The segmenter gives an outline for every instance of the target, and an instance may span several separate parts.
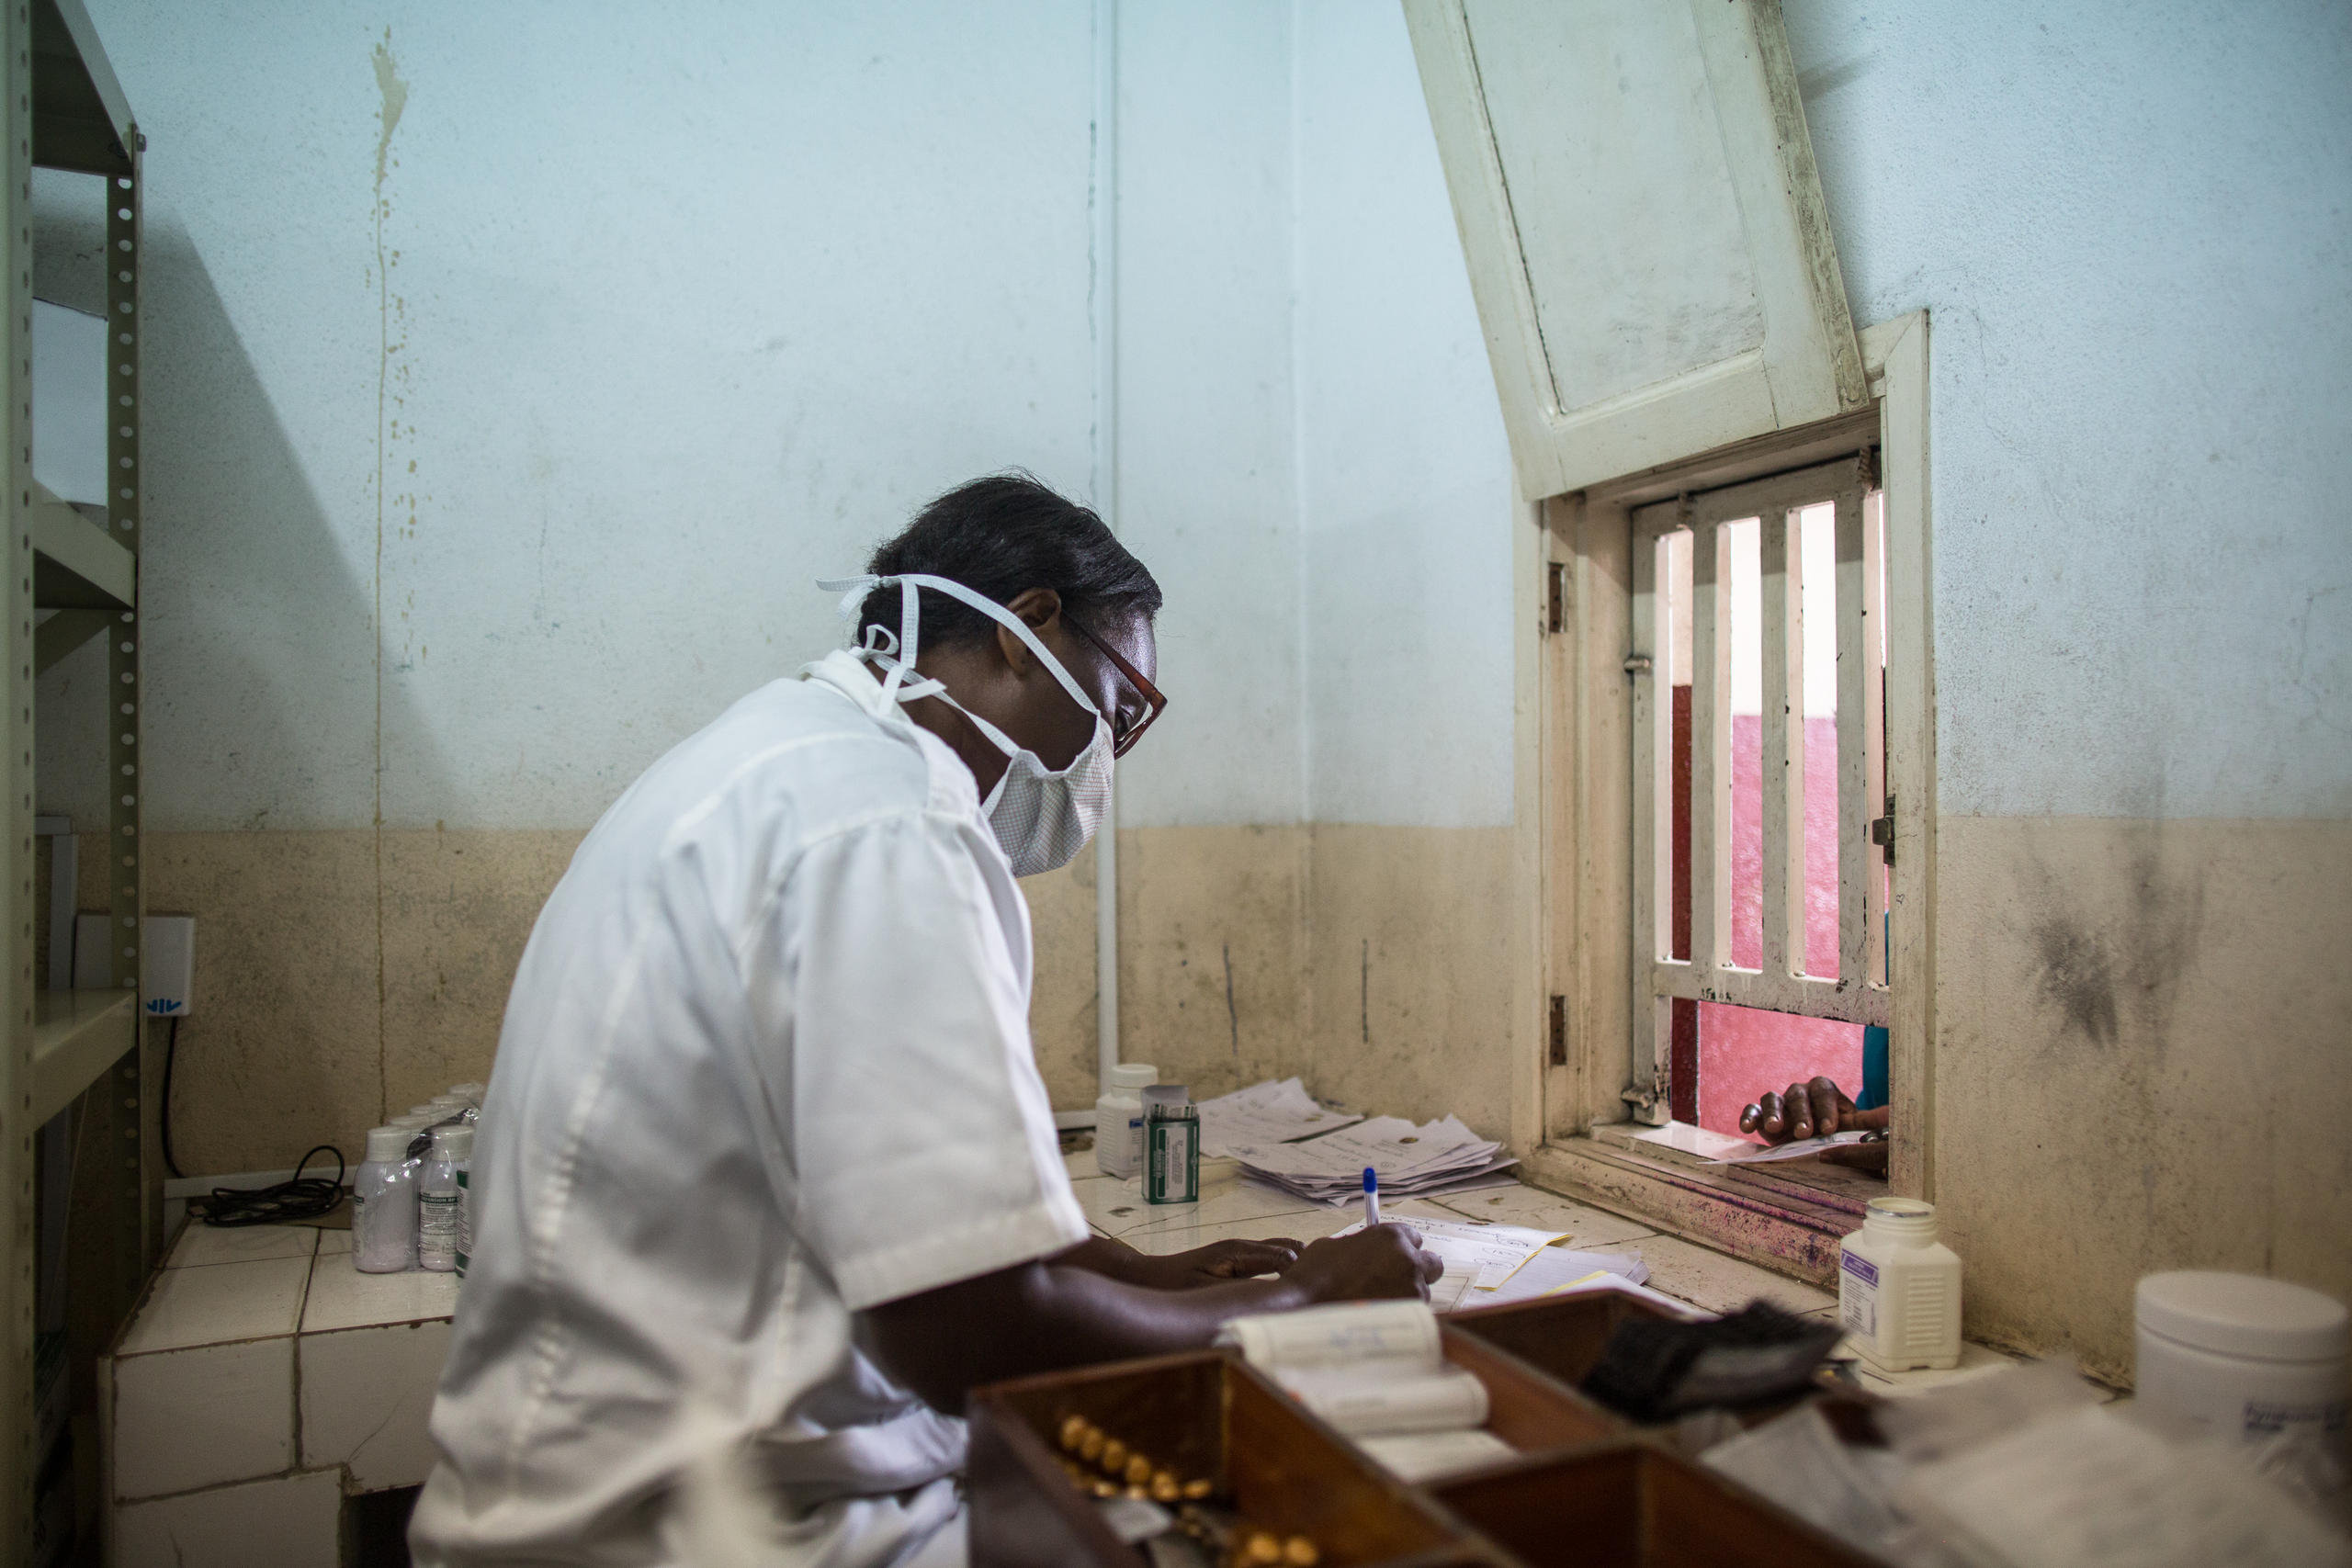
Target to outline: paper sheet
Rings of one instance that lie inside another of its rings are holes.
[[[1412,1484],[1458,1474],[1500,1460],[1514,1458],[1517,1451],[1486,1430],[1470,1430],[1359,1438],[1358,1446],[1396,1476]]]
[[[1453,1222],[1419,1217],[1400,1218],[1399,1223],[1410,1224],[1420,1235],[1422,1247],[1444,1259],[1450,1273],[1458,1268],[1471,1275],[1473,1287],[1490,1292],[1504,1283],[1543,1248],[1567,1237],[1567,1232],[1549,1232],[1520,1226]],[[1333,1234],[1336,1237],[1352,1234],[1364,1228],[1361,1220]]]
[[[1827,1148],[1860,1143],[1868,1134],[1866,1131],[1848,1131],[1823,1137],[1798,1140],[1777,1145],[1750,1145],[1750,1151],[1725,1158],[1711,1158],[1706,1163],[1720,1164],[1743,1164],[1766,1163],[1802,1157],[1817,1154]]]
[[[1655,1144],[1711,1159],[1734,1159],[1762,1145],[1750,1139],[1716,1133],[1688,1123],[1679,1122],[1633,1134],[1634,1141]]]
[[[1271,1145],[1327,1134],[1363,1122],[1363,1115],[1325,1109],[1306,1093],[1299,1077],[1276,1082],[1272,1080],[1198,1103],[1203,1154],[1214,1157],[1229,1156],[1237,1145]]]

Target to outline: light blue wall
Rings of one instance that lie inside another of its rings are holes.
[[[2352,9],[2339,4],[1982,6],[1788,0],[1786,15],[1842,265],[1858,321],[1928,307],[1934,313],[1931,401],[1939,806],[1951,814],[2339,818],[2352,810]]]
[[[381,601],[383,816],[391,826],[585,827],[656,754],[747,690],[822,651],[837,633],[814,577],[853,568],[926,496],[969,475],[1018,463],[1078,491],[1088,486],[1094,388],[1088,308],[1091,23],[1090,7],[233,4],[166,7],[99,0],[94,18],[148,136],[150,822],[160,829],[364,827],[372,819],[378,729],[373,624]],[[374,221],[380,91],[370,58],[387,31],[407,104],[388,149],[379,277]]]
[[[160,829],[367,827],[584,827],[659,752],[743,692],[831,645],[831,605],[809,580],[853,567],[923,498],[968,475],[1016,464],[1087,494],[1098,405],[1091,310],[1095,7],[1084,0],[964,6],[148,4],[93,0],[94,18],[147,133],[149,820]],[[1119,23],[1117,415],[1122,528],[1170,592],[1161,631],[1170,717],[1121,773],[1128,824],[1509,820],[1508,470],[1453,228],[1400,17],[1388,5],[1124,0]],[[408,94],[386,152],[378,268],[379,45]],[[44,238],[75,243],[69,182],[43,181]]]

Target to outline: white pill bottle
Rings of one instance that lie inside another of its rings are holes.
[[[1103,1174],[1123,1179],[1136,1177],[1141,1168],[1143,1146],[1143,1107],[1140,1091],[1158,1081],[1158,1067],[1148,1064],[1123,1064],[1111,1068],[1111,1087],[1098,1099],[1095,1108],[1095,1147],[1097,1167]]]
[[[408,1160],[408,1150],[414,1134],[410,1129],[394,1125],[373,1128],[368,1135],[367,1158],[355,1174],[352,1190],[355,1267],[360,1271],[379,1273],[403,1271],[416,1267],[418,1217],[414,1168]]]
[[[2323,1292],[2264,1277],[2211,1271],[2171,1271],[2143,1277],[2135,1292],[2136,1403],[2230,1440],[2323,1453],[2339,1466],[2346,1457],[2347,1308]]]
[[[1940,1241],[1934,1205],[1917,1199],[1884,1197],[1868,1202],[1862,1229],[1843,1239],[1838,1280],[1840,1317],[1854,1349],[1871,1365],[1887,1371],[1956,1368],[1961,1349],[1961,1259]]]

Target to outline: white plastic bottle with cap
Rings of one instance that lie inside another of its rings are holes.
[[[1961,1259],[1939,1239],[1934,1205],[1913,1198],[1883,1197],[1868,1202],[1862,1229],[1843,1239],[1838,1280],[1840,1319],[1858,1353],[1879,1369],[1891,1371],[1957,1367],[1961,1347]]]
[[[455,1271],[459,1255],[462,1194],[453,1156],[452,1134],[462,1134],[470,1141],[470,1130],[456,1122],[436,1127],[417,1179],[417,1260],[419,1269],[434,1271]]]
[[[1103,1174],[1125,1179],[1135,1177],[1140,1168],[1143,1137],[1143,1108],[1139,1092],[1158,1080],[1157,1066],[1148,1064],[1121,1064],[1111,1070],[1111,1087],[1095,1104],[1095,1147],[1098,1168]]]
[[[2140,1407],[2174,1416],[2220,1437],[2313,1450],[2344,1462],[2347,1408],[2347,1308],[2320,1291],[2264,1277],[2210,1271],[2170,1271],[2143,1277],[2135,1291],[2135,1397]]]
[[[368,1135],[367,1157],[353,1177],[354,1266],[360,1271],[378,1273],[404,1271],[416,1266],[418,1213],[413,1169],[407,1156],[413,1131],[395,1126],[373,1128]]]

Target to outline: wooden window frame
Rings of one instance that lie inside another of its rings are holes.
[[[1521,919],[1516,932],[1511,1138],[1535,1184],[1647,1219],[1668,1230],[1807,1279],[1832,1278],[1839,1238],[1859,1225],[1862,1203],[1879,1192],[1934,1198],[1934,739],[1928,418],[1928,319],[1923,310],[1876,325],[1860,334],[1872,402],[1866,409],[1531,504],[1513,551],[1519,604],[1533,606],[1516,641],[1516,878]],[[1633,645],[1634,509],[1682,492],[1713,490],[1852,456],[1875,445],[1883,502],[1887,604],[1886,790],[1894,796],[1894,861],[1888,912],[1891,1145],[1886,1181],[1809,1161],[1777,1167],[1717,1168],[1630,1135],[1646,1129],[1630,1104],[1657,1092],[1655,1047],[1635,1028],[1650,1000],[1649,964],[1634,953],[1634,687],[1625,667]]]

